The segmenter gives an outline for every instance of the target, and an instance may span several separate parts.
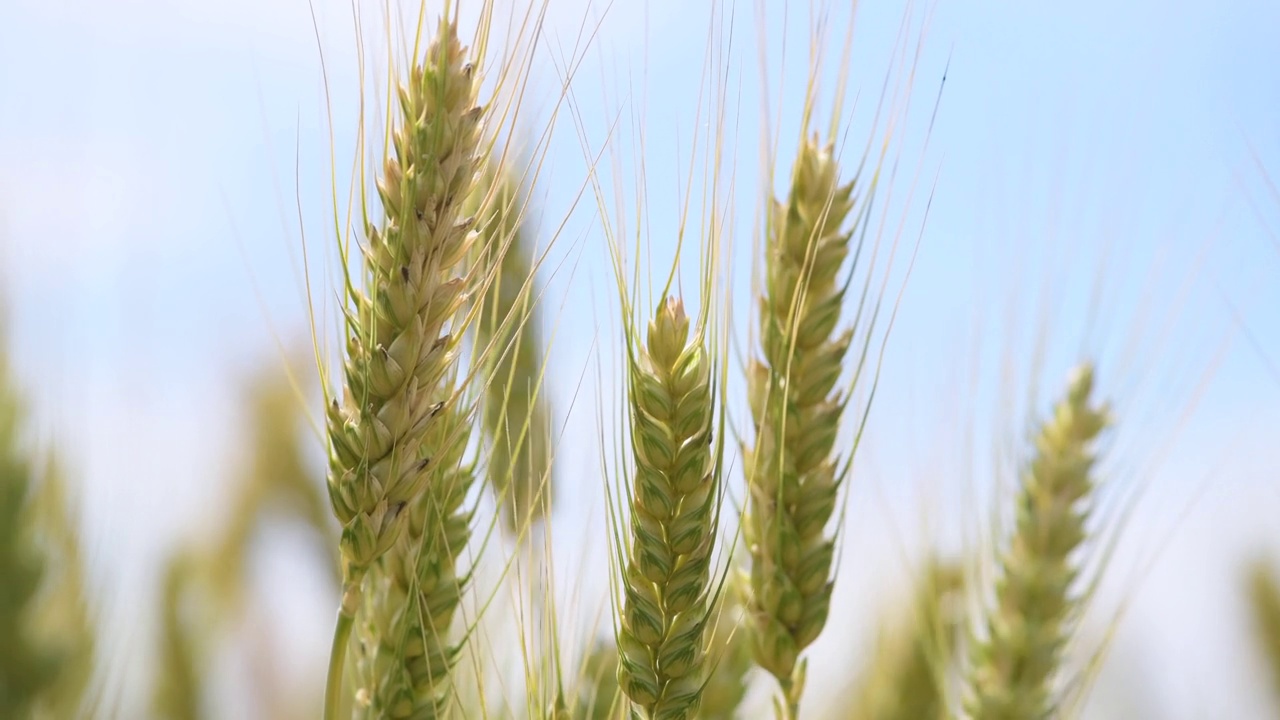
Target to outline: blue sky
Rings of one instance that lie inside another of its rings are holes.
[[[849,607],[866,617],[878,600],[868,586],[906,581],[894,539],[916,535],[926,506],[961,535],[978,525],[997,450],[1020,438],[1027,405],[1036,411],[1079,355],[1097,356],[1121,421],[1110,462],[1123,490],[1150,478],[1119,561],[1161,547],[1164,558],[1145,581],[1121,572],[1114,596],[1137,592],[1115,653],[1117,671],[1161,692],[1161,717],[1255,716],[1263,698],[1241,658],[1246,629],[1232,586],[1234,564],[1267,543],[1280,555],[1280,535],[1263,524],[1280,510],[1272,444],[1280,425],[1280,386],[1235,319],[1279,363],[1280,202],[1269,193],[1254,157],[1280,182],[1280,7],[1268,2],[945,2],[911,9],[913,34],[929,18],[906,121],[895,134],[899,169],[882,219],[904,239],[891,276],[896,287],[918,236],[919,249],[897,318],[851,504],[850,547],[867,560],[841,587]],[[9,0],[0,10],[0,276],[10,306],[13,348],[46,435],[65,447],[85,480],[88,534],[121,613],[175,537],[210,524],[236,444],[237,395],[224,389],[254,365],[276,360],[275,336],[305,348],[305,291],[299,279],[303,234],[314,263],[328,248],[330,146],[317,38],[304,0]],[[611,7],[574,83],[574,100],[593,151],[616,116],[620,182],[634,181],[643,127],[649,239],[655,267],[669,262],[708,38],[708,17],[656,0]],[[585,180],[583,154],[571,114],[560,112],[537,188],[545,233],[569,215],[545,273],[555,358],[572,371],[552,380],[552,398],[567,410],[583,373],[586,387],[565,426],[572,437],[597,438],[595,409],[615,388],[595,385],[594,347],[607,369],[616,357],[611,278],[592,200],[568,210]],[[732,157],[736,330],[744,339],[753,207],[760,188],[757,9],[747,2],[734,11],[728,156]],[[858,98],[842,153],[851,161],[861,150],[903,17],[902,4],[860,2],[847,93]],[[771,64],[771,113],[782,99],[779,162],[784,172],[796,135],[809,4],[777,2],[763,8]],[[344,175],[354,146],[357,75],[350,5],[336,0],[313,2],[334,105],[334,146]],[[570,53],[581,19],[601,12],[580,0],[551,1],[543,47],[532,68],[530,126],[544,128],[562,81],[551,58]],[[593,450],[564,458],[561,479],[597,521],[602,511],[591,498],[599,460]],[[379,62],[376,3],[362,8],[371,62]],[[925,137],[945,68],[949,68],[933,134]],[[1052,326],[1041,365],[1033,361],[1041,331]],[[844,9],[831,15],[833,43],[844,33]],[[596,532],[589,523],[557,531],[566,538]],[[145,630],[135,629],[127,639],[145,653]],[[827,75],[820,96],[829,99],[838,77]],[[847,653],[835,637],[818,652]],[[1089,313],[1096,286],[1106,309]],[[1041,382],[1037,400],[1025,400],[1033,379]]]

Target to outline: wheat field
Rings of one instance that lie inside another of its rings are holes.
[[[1262,0],[1202,4],[834,3],[545,0],[98,0],[12,0],[0,7],[0,719],[535,718],[539,720],[972,720],[1280,718],[1280,330],[1273,311],[1280,299],[1280,8]]]

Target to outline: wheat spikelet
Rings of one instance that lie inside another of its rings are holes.
[[[852,711],[844,716],[854,720],[946,720],[951,717],[946,688],[946,678],[954,665],[957,636],[963,624],[957,596],[964,577],[959,569],[934,561],[929,564],[908,617],[896,623],[901,626],[883,637],[870,665],[870,675],[863,683],[858,696],[853,699]]]
[[[705,667],[704,631],[709,620],[709,575],[718,502],[718,474],[712,444],[713,403],[711,369],[700,330],[691,342],[689,320],[680,301],[670,297],[658,310],[648,329],[647,346],[630,352],[629,375],[633,449],[635,464],[631,499],[630,544],[623,582],[623,603],[619,632],[619,686],[644,717],[664,720],[696,717]]]
[[[486,184],[494,189],[482,227],[483,247],[494,257],[482,258],[482,267],[497,267],[483,301],[482,312],[477,325],[477,347],[488,348],[483,419],[490,446],[486,470],[488,482],[499,499],[507,529],[518,534],[526,523],[538,519],[550,505],[550,412],[541,386],[541,357],[533,294],[533,248],[521,214],[523,210],[514,181],[509,178],[493,179],[491,172]]]
[[[760,303],[760,330],[763,358],[751,363],[748,379],[756,445],[744,450],[749,496],[744,532],[751,560],[749,611],[754,625],[756,662],[778,679],[790,718],[796,713],[803,684],[803,667],[797,664],[801,652],[818,637],[826,621],[833,582],[830,574],[835,540],[825,530],[835,508],[841,473],[833,449],[846,395],[836,388],[852,333],[836,331],[845,290],[836,281],[849,250],[851,231],[841,230],[854,205],[852,183],[841,185],[831,146],[820,146],[815,138],[802,144],[786,202],[771,202],[767,226],[764,294]]]
[[[1280,583],[1274,570],[1267,563],[1259,562],[1251,569],[1248,579],[1248,593],[1256,631],[1257,642],[1267,661],[1276,707],[1280,710]]]
[[[325,717],[332,718],[338,699],[347,639],[360,603],[363,576],[389,551],[396,550],[378,572],[364,629],[360,708],[379,717],[431,717],[439,710],[452,655],[443,642],[459,593],[453,562],[469,534],[468,518],[459,512],[470,477],[456,466],[466,442],[464,419],[455,390],[455,355],[466,327],[462,315],[472,283],[466,269],[474,241],[473,219],[459,217],[477,174],[483,108],[477,105],[477,77],[457,36],[456,24],[445,17],[421,62],[415,63],[398,93],[400,114],[377,190],[386,216],[383,228],[367,227],[365,291],[350,290],[344,401],[329,406],[330,499],[342,527],[341,554],[345,587],[331,655]]]
[[[1081,506],[1093,490],[1094,443],[1109,421],[1106,408],[1092,404],[1094,374],[1090,365],[1075,370],[1064,399],[1057,404],[1052,417],[1041,426],[1034,441],[1035,455],[1022,474],[1013,539],[1000,558],[995,607],[986,620],[987,637],[974,645],[967,707],[974,720],[1039,720],[1052,717],[1056,711],[1052,684],[1078,603],[1070,594],[1077,572],[1070,558],[1084,540],[1087,510]]]

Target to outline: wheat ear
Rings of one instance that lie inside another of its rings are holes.
[[[719,475],[712,438],[714,409],[711,367],[701,327],[690,341],[690,322],[679,299],[669,298],[660,306],[648,329],[647,344],[629,343],[629,387],[634,475],[631,486],[630,544],[623,579],[623,605],[618,636],[618,683],[642,717],[666,720],[696,717],[705,673],[704,632],[710,617],[710,569],[719,499]]]
[[[843,716],[855,720],[947,720],[951,717],[946,682],[954,667],[963,617],[959,595],[963,584],[963,574],[959,568],[946,565],[935,560],[930,562],[916,592],[917,597],[907,617],[889,621],[886,626],[898,626],[881,638],[877,651],[870,664],[869,673],[852,705],[853,711]]]
[[[38,600],[34,623],[36,637],[60,659],[56,676],[47,690],[37,701],[32,717],[36,719],[77,717],[88,696],[94,671],[97,636],[94,612],[85,584],[87,578],[78,525],[78,516],[69,501],[67,479],[55,453],[50,452],[45,460],[38,487],[33,498],[32,519],[37,539],[45,550],[47,568]]]
[[[771,201],[767,222],[764,294],[760,303],[760,332],[763,357],[750,364],[748,382],[755,433],[755,446],[744,450],[749,497],[744,532],[751,560],[749,610],[754,627],[756,662],[779,680],[786,717],[795,718],[803,686],[804,665],[797,663],[801,652],[817,638],[827,619],[833,583],[831,572],[835,538],[825,530],[834,511],[842,472],[833,453],[838,425],[848,396],[836,388],[852,334],[836,331],[845,289],[836,282],[849,250],[852,232],[842,229],[854,205],[852,182],[841,186],[831,145],[821,146],[815,138],[802,144],[786,201]]]
[[[1248,579],[1249,600],[1256,630],[1257,642],[1266,659],[1277,709],[1280,710],[1280,581],[1271,566],[1263,562],[1259,562],[1251,569]]]
[[[394,583],[438,569],[428,588],[435,590],[453,584],[452,559],[461,545],[442,548],[434,543],[442,538],[457,539],[453,488],[434,487],[431,500],[423,497],[429,483],[447,484],[450,468],[436,469],[450,460],[441,430],[454,403],[454,359],[463,334],[458,312],[467,304],[466,262],[474,242],[473,219],[459,217],[461,204],[470,193],[477,170],[483,108],[477,105],[477,76],[457,36],[456,24],[442,18],[434,41],[398,92],[400,115],[391,139],[392,153],[376,186],[386,218],[381,229],[369,224],[363,249],[367,276],[363,293],[350,284],[343,403],[334,400],[327,413],[330,454],[329,495],[342,529],[340,545],[344,591],[331,654],[325,716],[331,720],[336,710],[347,643],[360,602],[363,576],[401,537],[406,507],[419,507],[415,537],[422,539],[421,566],[404,556],[389,564]],[[422,650],[427,643],[415,637],[411,650]],[[415,602],[404,613],[427,611]],[[403,684],[397,680],[377,685],[389,689]],[[377,623],[405,630],[407,623]]]
[[[159,653],[158,672],[152,698],[152,713],[163,720],[198,720],[201,716],[201,675],[198,658],[202,655],[199,640],[192,634],[188,598],[193,588],[197,566],[189,553],[181,552],[171,556],[166,563],[161,587]]]
[[[1000,559],[994,607],[986,619],[986,637],[974,645],[967,708],[974,720],[1043,720],[1054,716],[1056,709],[1051,686],[1070,632],[1068,624],[1079,608],[1070,591],[1078,573],[1071,557],[1086,537],[1087,500],[1093,489],[1094,444],[1108,423],[1107,408],[1094,405],[1091,397],[1094,381],[1093,369],[1086,365],[1073,372],[1065,397],[1055,406],[1052,417],[1041,425],[1034,441],[1035,455],[1022,473],[1013,538]]]
[[[34,478],[22,441],[22,409],[12,390],[5,358],[0,354],[0,579],[0,654],[0,713],[7,717],[26,717],[42,695],[56,681],[60,659],[39,641],[32,632],[31,622],[47,561],[31,536],[26,516],[30,509]]]
[[[483,417],[490,448],[486,471],[490,486],[497,496],[508,531],[519,534],[527,524],[541,517],[550,504],[550,412],[544,394],[540,392],[542,360],[533,292],[533,251],[515,181],[509,178],[489,179],[489,186],[494,188],[481,232],[490,257],[481,259],[484,267],[495,267],[477,326],[478,347],[488,349]]]

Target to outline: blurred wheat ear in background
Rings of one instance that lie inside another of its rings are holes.
[[[0,346],[0,710],[5,717],[51,720],[92,712],[91,683],[95,668],[96,632],[84,584],[84,571],[76,519],[68,504],[65,478],[55,456],[50,453],[38,471],[22,406],[12,384],[5,349]]]
[[[1255,564],[1249,569],[1248,580],[1248,596],[1257,633],[1257,644],[1264,658],[1269,674],[1274,706],[1280,714],[1280,577],[1271,565],[1260,561]]]
[[[963,626],[963,574],[961,568],[933,559],[926,565],[914,591],[916,596],[903,613],[899,611],[880,624],[880,636],[869,666],[855,692],[848,697],[850,710],[838,716],[849,720],[946,720],[952,716],[949,683],[956,666],[959,636]]]
[[[1075,583],[1078,574],[1073,555],[1085,540],[1088,499],[1094,489],[1095,442],[1109,422],[1108,410],[1093,401],[1094,371],[1088,364],[1075,370],[1064,397],[1054,408],[1052,417],[1042,424],[1034,440],[1034,455],[1023,472],[1017,497],[1014,535],[1000,556],[994,603],[984,622],[985,636],[975,643],[969,677],[968,713],[976,720],[1038,720],[1056,717],[1059,709],[1054,682],[1081,603]]]
[[[478,190],[488,190],[489,208],[481,224],[479,250],[489,256],[480,258],[480,266],[492,272],[477,324],[477,347],[488,360],[484,365],[484,427],[489,443],[486,470],[488,482],[498,500],[505,525],[510,532],[521,536],[531,523],[543,517],[552,503],[551,466],[551,415],[542,386],[542,352],[535,303],[534,249],[525,214],[528,208],[514,177],[497,175],[491,165]]]

